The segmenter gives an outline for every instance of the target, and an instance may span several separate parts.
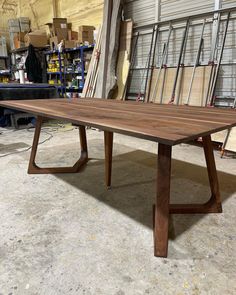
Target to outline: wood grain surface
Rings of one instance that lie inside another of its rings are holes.
[[[99,99],[91,99],[87,98],[70,101],[66,99],[20,100],[0,101],[0,105],[8,108],[20,110],[44,117],[59,119],[64,119],[73,123],[86,126],[91,126],[102,130],[120,133],[157,142],[168,145],[175,145],[183,142],[187,142],[202,136],[206,136],[215,132],[230,128],[236,125],[236,110],[228,110],[216,108],[207,108],[184,106],[150,104],[146,104],[141,102],[129,102]]]

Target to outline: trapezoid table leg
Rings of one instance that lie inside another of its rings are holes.
[[[79,172],[84,165],[88,162],[88,153],[87,146],[86,131],[84,126],[79,126],[80,142],[81,150],[81,154],[79,160],[71,167],[58,167],[42,168],[37,165],[35,161],[39,140],[42,125],[43,119],[43,117],[39,116],[37,118],[34,136],[31,153],[29,162],[28,171],[29,174],[44,174],[65,173],[74,173]]]
[[[222,206],[220,196],[219,186],[216,168],[213,150],[213,148],[211,140],[211,136],[210,135],[202,138],[204,151],[206,162],[208,174],[209,182],[211,190],[211,196],[209,200],[205,203],[203,204],[171,204],[170,207],[170,214],[186,214],[217,213],[221,213],[222,211]]]

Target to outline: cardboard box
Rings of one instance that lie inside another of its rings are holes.
[[[0,36],[0,56],[5,57],[7,57],[8,56],[7,51],[6,38],[2,36],[1,38]]]
[[[44,25],[48,25],[49,30],[50,34],[50,37],[54,37],[55,35],[53,28],[53,24],[51,23],[47,23]]]
[[[69,41],[66,41],[64,42],[65,48],[73,48],[77,47],[77,41],[73,40]]]
[[[56,36],[52,37],[50,37],[50,44],[51,50],[54,50],[57,45],[59,44],[58,39],[58,37]]]
[[[84,32],[79,32],[78,35],[78,41],[81,43],[83,43],[87,41],[90,45],[91,44],[94,42],[94,38],[93,31],[82,31]]]
[[[25,45],[24,41],[25,33],[21,32],[20,32],[16,34],[15,33],[13,41],[14,43],[14,48],[16,49],[24,47]]]
[[[30,21],[28,17],[21,17],[17,18],[19,19],[20,28],[21,32],[28,32],[30,29]]]
[[[67,29],[67,19],[65,18],[53,18],[53,28],[56,33],[56,30],[57,28],[62,29]]]
[[[90,26],[82,25],[83,26],[79,26],[79,32],[82,31],[91,31],[95,30],[95,27],[94,26]]]
[[[20,24],[20,31],[23,32],[29,32],[30,30],[30,24],[27,24],[24,23]]]
[[[68,33],[67,20],[66,18],[53,18],[53,23],[47,23],[44,25],[48,25],[48,26],[50,33],[50,37],[54,37],[57,36],[57,32],[58,30],[59,34],[60,39],[61,37],[60,33],[64,32],[60,30],[67,30]],[[63,37],[62,39],[64,39]],[[68,40],[68,37],[67,38]]]
[[[39,30],[37,31],[36,31],[26,34],[24,38],[25,44],[25,46],[29,46],[29,44],[31,44],[35,47],[43,47],[47,45],[48,43],[48,41],[47,36],[45,31],[41,31]]]
[[[82,25],[84,26],[79,26],[78,41],[81,43],[88,42],[90,44],[94,43],[94,31],[95,27],[91,26],[86,26]]]
[[[61,40],[68,40],[68,29],[66,28],[61,29],[63,28],[56,28],[56,35],[58,39],[59,43]]]
[[[68,30],[68,40],[78,40],[78,32],[74,31]]]
[[[8,26],[11,27],[19,27],[19,20],[17,19],[8,19]]]

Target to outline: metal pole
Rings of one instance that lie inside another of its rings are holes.
[[[154,27],[156,26],[154,26],[153,29],[152,33],[151,42],[150,50],[148,56],[147,70],[146,75],[145,81],[144,94],[144,101],[147,102],[147,98],[146,93],[148,80],[150,67],[151,58],[153,47],[153,43],[154,39],[155,29],[158,29]]]
[[[195,62],[193,69],[190,83],[187,97],[186,105],[189,105],[191,92],[194,78],[196,69],[199,64],[199,62],[201,51],[203,40],[203,36],[205,25],[206,20],[204,19],[202,26],[201,34],[200,35],[198,48],[196,57]]]
[[[181,44],[179,56],[177,65],[173,88],[171,98],[169,103],[173,103],[175,99],[175,94],[177,83],[179,71],[182,58],[185,42],[186,37],[189,24],[189,18],[186,23],[185,29],[183,33],[182,43]]]
[[[182,86],[182,81],[184,70],[184,62],[186,50],[187,44],[188,35],[189,29],[189,25],[188,25],[185,39],[183,53],[181,58],[180,71],[179,86],[176,102],[177,105],[179,105],[180,95],[181,90]]]
[[[168,53],[168,51],[170,39],[173,27],[172,26],[170,22],[169,27],[169,28],[167,40],[166,44],[164,44],[162,56],[158,72],[157,77],[155,84],[154,90],[152,96],[152,101],[156,100],[155,99],[156,94],[159,80],[162,68],[164,67],[165,69]]]
[[[225,148],[229,138],[231,130],[233,129],[231,128],[227,130],[227,133],[225,139],[221,148],[221,158],[223,158],[225,152]]]
[[[208,85],[205,102],[205,106],[207,106],[208,105],[209,95],[211,91],[213,81],[215,72],[215,59],[217,59],[216,49],[216,45],[217,43],[219,30],[221,19],[221,15],[219,12],[217,20],[217,25],[214,23],[216,20],[213,19],[213,20],[212,29],[213,31],[215,32],[216,36],[214,39],[216,41],[212,42],[211,48],[210,59],[208,65],[211,65],[211,69],[210,74]],[[215,26],[214,28],[216,28],[213,30],[213,27],[214,25]],[[215,13],[213,17],[214,19]],[[217,28],[217,30],[215,29]]]
[[[149,102],[150,94],[151,87],[153,74],[154,67],[155,61],[155,57],[157,44],[158,36],[158,31],[159,33],[158,27],[156,27],[156,31],[154,45],[153,53],[152,57],[151,70],[149,82],[148,89],[147,97],[146,101]]]
[[[228,27],[230,16],[230,11],[227,15],[227,18],[224,31],[223,38],[220,51],[220,55],[217,63],[216,70],[214,77],[212,86],[210,94],[210,100],[211,98],[210,105],[212,105],[214,101],[214,96],[216,85],[217,80],[219,73],[219,71],[223,54],[224,47],[227,34]]]
[[[136,36],[132,53],[130,67],[129,73],[133,72],[133,68],[135,60],[137,50],[137,46],[139,37],[139,31]],[[131,77],[129,80],[129,75],[128,75],[127,79],[125,83],[124,91],[122,96],[122,100],[125,100],[126,93],[127,89],[130,85]]]

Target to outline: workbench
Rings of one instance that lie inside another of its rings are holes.
[[[28,173],[71,173],[80,171],[83,166],[88,162],[88,154],[85,125],[98,128],[104,131],[105,153],[105,177],[107,187],[111,186],[112,155],[113,143],[113,133],[119,133],[156,142],[159,143],[157,159],[157,172],[156,203],[153,208],[154,242],[154,255],[160,257],[167,257],[169,216],[171,214],[222,213],[222,206],[211,138],[211,134],[216,132],[236,126],[236,111],[213,108],[207,108],[183,106],[165,105],[147,104],[140,102],[127,102],[99,99],[80,99],[76,101],[70,101],[62,99],[44,100],[5,101],[0,103],[1,106],[31,113],[37,116],[37,121],[31,154],[29,164]],[[172,146],[183,143],[189,142],[202,136],[203,147],[205,156],[211,194],[209,201],[203,204],[170,204],[171,160]],[[35,162],[36,153],[42,124],[44,118],[49,118],[62,119],[79,125],[81,149],[81,158],[71,167],[58,167],[40,168]]]

